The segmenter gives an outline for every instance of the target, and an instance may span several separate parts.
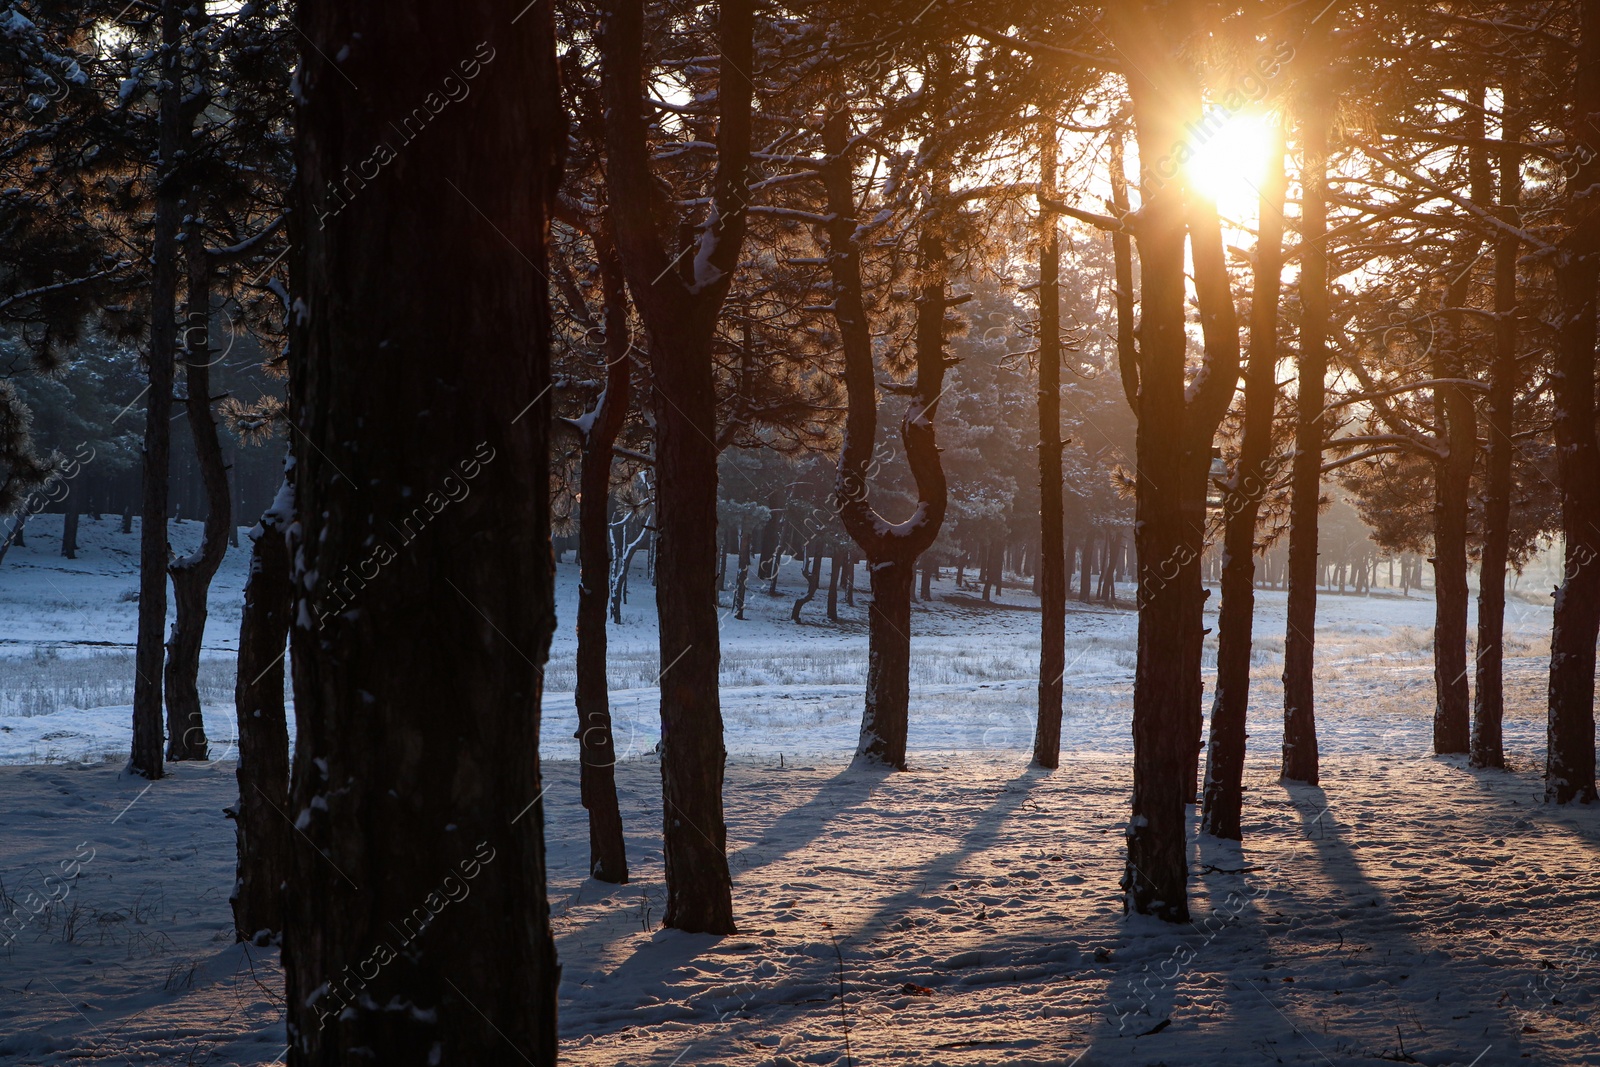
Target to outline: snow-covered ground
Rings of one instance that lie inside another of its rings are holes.
[[[1019,590],[988,606],[943,584],[914,617],[913,771],[889,775],[849,772],[865,669],[864,594],[839,625],[824,621],[819,598],[798,627],[786,618],[799,577],[786,571],[782,599],[752,590],[748,621],[723,620],[728,824],[740,935],[722,940],[658,929],[663,906],[653,604],[643,576],[611,637],[613,698],[625,761],[618,769],[634,882],[618,888],[586,880],[587,837],[571,755],[572,567],[563,564],[545,718],[551,894],[563,970],[563,1059],[582,1064],[1215,1064],[1256,1063],[1599,1064],[1600,812],[1547,808],[1538,802],[1549,606],[1518,597],[1509,612],[1507,744],[1514,770],[1491,774],[1427,756],[1433,711],[1428,598],[1323,596],[1318,628],[1321,789],[1277,783],[1283,594],[1260,592],[1244,846],[1195,846],[1193,928],[1124,919],[1119,909],[1134,631],[1132,612],[1072,607],[1062,768],[1050,774],[1027,770],[1038,647],[1036,602]],[[233,945],[226,898],[232,882],[233,834],[220,809],[233,798],[231,670],[245,554],[231,549],[213,599],[206,694],[214,763],[182,765],[155,785],[119,774],[128,738],[135,543],[111,518],[84,526],[79,560],[60,560],[51,516],[40,516],[0,567],[0,764],[0,856],[0,914],[28,917],[14,942],[0,949],[0,1062],[274,1063],[283,1050],[282,985],[274,952]],[[60,898],[35,916],[28,900]]]

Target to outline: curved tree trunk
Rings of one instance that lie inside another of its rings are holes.
[[[1271,460],[1273,423],[1277,398],[1277,324],[1283,262],[1282,239],[1286,175],[1282,134],[1275,133],[1262,193],[1251,310],[1249,366],[1245,386],[1245,409],[1239,455],[1224,497],[1225,521],[1215,694],[1212,709],[1202,808],[1202,828],[1216,838],[1241,840],[1242,780],[1246,749],[1254,600],[1255,536],[1260,503],[1272,479]]]
[[[1033,761],[1036,766],[1053,769],[1059,765],[1065,654],[1066,565],[1065,554],[1060,382],[1059,227],[1053,212],[1040,211],[1045,231],[1040,249],[1039,286],[1038,403],[1041,530],[1038,583],[1041,617],[1041,645]],[[1041,162],[1041,187],[1047,195],[1055,195],[1057,131],[1053,121],[1040,124]]]
[[[284,884],[288,876],[294,829],[288,818],[290,772],[284,691],[286,654],[293,589],[286,531],[294,520],[293,465],[289,460],[277,499],[251,532],[252,552],[241,617],[236,689],[239,798],[233,806],[237,851],[236,882],[230,898],[237,939],[266,943],[284,930]]]
[[[910,602],[917,558],[934,542],[943,521],[947,500],[947,486],[935,440],[934,424],[945,370],[944,344],[947,264],[944,245],[933,220],[925,220],[919,242],[922,274],[915,331],[916,380],[899,430],[920,500],[911,518],[896,525],[880,518],[870,505],[867,481],[876,436],[877,403],[871,335],[865,311],[850,164],[846,148],[849,133],[847,109],[837,106],[824,122],[823,140],[828,156],[822,175],[831,217],[827,229],[834,294],[833,308],[844,352],[847,407],[845,435],[838,462],[835,495],[845,530],[863,551],[871,569],[873,598],[869,615],[869,671],[855,764],[905,769],[908,721]]]
[[[550,543],[548,217],[568,128],[559,108],[553,5],[542,0],[521,15],[512,34],[503,5],[472,0],[449,7],[370,0],[301,0],[295,18],[307,47],[300,69],[293,210],[289,217],[294,314],[289,330],[298,512],[290,548],[296,597],[292,645],[297,727],[289,817],[295,825],[283,949],[290,1065],[526,1063],[543,1067],[556,1063],[556,961],[547,903],[539,739],[543,670],[555,621]],[[413,98],[422,72],[438,72],[476,55],[474,92],[425,132],[430,144],[404,151],[342,205],[324,198],[391,133],[382,102]],[[395,531],[420,504],[431,517],[408,539]]]
[[[203,482],[207,507],[201,545],[198,550],[169,564],[176,612],[168,643],[165,682],[168,721],[167,758],[174,761],[207,759],[208,748],[197,684],[210,584],[226,553],[228,532],[232,525],[232,504],[226,465],[211,404],[209,332],[211,264],[198,232],[193,232],[188,245],[188,321],[184,333],[186,392],[185,406]]]
[[[1302,320],[1298,353],[1295,446],[1292,459],[1287,608],[1283,679],[1284,695],[1284,729],[1281,778],[1316,785],[1319,775],[1313,680],[1318,562],[1318,521],[1320,505],[1325,379],[1327,366],[1328,270],[1326,259],[1326,216],[1329,91],[1322,77],[1308,84],[1301,126],[1302,153],[1301,272],[1299,283]]]
[[[604,234],[595,238],[602,291],[607,376],[603,394],[592,411],[583,437],[578,528],[580,579],[578,597],[575,701],[578,721],[575,736],[579,741],[581,802],[589,814],[590,876],[605,882],[624,885],[628,880],[625,843],[615,783],[616,751],[606,675],[607,633],[611,562],[607,505],[611,498],[612,451],[623,424],[631,397],[632,343],[624,283],[615,253]]]

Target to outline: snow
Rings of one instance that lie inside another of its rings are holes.
[[[1200,840],[1191,848],[1193,926],[1123,918],[1120,891],[1130,777],[1129,711],[1135,629],[1132,611],[1069,605],[1063,760],[1055,773],[1027,769],[1038,650],[1036,601],[1019,590],[990,605],[942,580],[913,617],[912,771],[851,771],[865,676],[865,592],[839,625],[825,622],[820,596],[798,626],[786,620],[799,572],[787,563],[778,599],[753,585],[745,622],[724,616],[722,702],[730,754],[725,794],[738,935],[720,939],[662,930],[656,638],[649,581],[636,571],[622,625],[610,629],[619,790],[634,881],[618,888],[587,879],[587,835],[572,756],[575,567],[562,563],[543,740],[552,919],[562,963],[562,1060],[579,1064],[1050,1064],[1255,1063],[1600,1064],[1600,1020],[1594,1016],[1600,934],[1600,811],[1540,804],[1549,599],[1512,596],[1507,623],[1507,773],[1428,756],[1432,712],[1431,599],[1319,595],[1317,688],[1322,788],[1277,782],[1283,593],[1260,590],[1243,846]],[[143,1063],[279,1063],[286,1043],[277,951],[233,944],[227,896],[233,882],[234,828],[220,813],[237,795],[230,752],[231,666],[249,540],[229,550],[214,591],[205,647],[212,763],[179,765],[157,784],[123,776],[130,686],[137,535],[120,535],[120,519],[83,520],[78,561],[58,557],[59,516],[37,516],[0,568],[0,764],[0,918],[29,917],[0,952],[0,1062],[55,1065],[101,1057]],[[197,522],[172,527],[179,549],[200,538]]]

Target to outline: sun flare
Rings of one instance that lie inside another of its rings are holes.
[[[1197,135],[1193,147],[1193,155],[1185,165],[1189,178],[1197,192],[1215,201],[1223,216],[1236,220],[1254,216],[1258,205],[1259,189],[1274,139],[1270,121],[1266,116],[1239,114],[1224,119],[1219,127],[1202,141]]]

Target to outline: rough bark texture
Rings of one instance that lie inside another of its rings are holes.
[[[538,745],[543,668],[555,622],[549,528],[548,204],[557,182],[567,126],[558,108],[553,5],[539,1],[520,15],[483,0],[439,6],[366,0],[302,0],[296,25],[307,46],[299,73],[290,345],[298,515],[290,534],[295,598],[292,653],[297,725],[289,819],[295,825],[283,949],[290,1065],[555,1063],[557,968],[548,914]],[[392,103],[416,98],[420,81],[465,76],[464,63],[475,71],[473,92],[397,151],[373,180],[343,188],[377,143],[392,140]]]
[[[198,232],[192,232],[187,243],[188,280],[187,323],[183,334],[186,387],[184,404],[204,488],[207,508],[201,545],[196,551],[169,564],[176,613],[167,645],[165,688],[167,710],[167,758],[174,761],[207,759],[208,749],[198,689],[198,675],[211,581],[226,555],[228,531],[232,528],[232,504],[226,465],[211,403],[209,331],[211,264]]]
[[[667,888],[666,925],[683,930],[726,934],[734,931],[721,792],[725,754],[718,690],[719,638],[715,584],[717,457],[712,343],[715,328],[744,244],[752,116],[753,10],[750,0],[725,0],[719,6],[716,50],[721,60],[711,220],[702,228],[698,253],[668,252],[660,224],[675,215],[652,171],[647,126],[640,107],[644,94],[644,5],[642,0],[619,0],[607,14],[600,42],[607,139],[607,171],[614,235],[632,296],[648,332],[656,426],[656,579],[660,640],[664,848]]]
[[[1483,527],[1477,626],[1477,655],[1474,682],[1470,761],[1474,767],[1504,768],[1502,725],[1504,710],[1503,681],[1505,586],[1509,546],[1516,393],[1521,377],[1518,365],[1518,326],[1516,320],[1518,238],[1501,234],[1495,245],[1495,347],[1484,414],[1487,441],[1484,452]],[[1521,197],[1521,154],[1507,143],[1520,141],[1523,129],[1518,90],[1513,82],[1503,87],[1502,145],[1499,152],[1500,208],[1502,216],[1515,224]]]
[[[1033,763],[1042,768],[1056,768],[1059,763],[1065,647],[1066,564],[1064,541],[1063,482],[1060,385],[1059,228],[1054,214],[1041,210],[1044,232],[1040,247],[1038,377],[1038,396],[1041,529],[1038,582],[1041,617],[1041,647]],[[1056,175],[1056,129],[1053,122],[1041,125],[1041,189],[1053,197]]]
[[[288,875],[294,831],[288,817],[290,768],[284,692],[285,664],[293,590],[286,532],[294,517],[291,463],[278,498],[251,533],[252,549],[240,628],[236,691],[239,797],[232,810],[236,832],[237,855],[236,882],[231,898],[237,940],[264,942],[284,932],[284,884]]]
[[[1596,800],[1594,703],[1597,632],[1600,628],[1600,446],[1597,442],[1595,396],[1596,286],[1600,276],[1600,206],[1592,192],[1600,182],[1600,1],[1587,0],[1582,4],[1571,143],[1582,148],[1576,175],[1567,181],[1569,231],[1556,254],[1555,272],[1560,327],[1551,382],[1556,407],[1554,424],[1565,546],[1565,575],[1555,598],[1548,697],[1546,800],[1557,803]]]
[[[1325,378],[1327,366],[1328,272],[1326,257],[1327,136],[1329,89],[1319,76],[1307,85],[1301,121],[1302,249],[1299,285],[1301,309],[1300,342],[1298,353],[1295,444],[1290,477],[1291,493],[1284,671],[1284,729],[1281,778],[1316,785],[1319,775],[1313,679],[1318,558],[1318,520],[1320,504]]]
[[[1276,134],[1262,188],[1252,298],[1249,365],[1245,388],[1245,409],[1239,455],[1224,496],[1225,521],[1216,679],[1203,798],[1202,828],[1217,838],[1241,840],[1242,779],[1246,748],[1254,598],[1255,531],[1261,501],[1271,481],[1272,430],[1277,398],[1277,324],[1283,262],[1282,239],[1286,177],[1281,136]]]
[[[167,518],[170,451],[170,414],[175,355],[178,256],[177,235],[182,213],[180,175],[176,162],[180,147],[181,98],[180,57],[184,5],[178,0],[163,0],[160,10],[162,45],[159,63],[165,83],[158,105],[158,140],[161,173],[157,181],[151,255],[150,330],[142,472],[139,605],[136,647],[130,770],[152,780],[163,776],[162,692],[168,555]]]
[[[622,268],[606,235],[595,237],[602,291],[607,374],[605,388],[594,409],[583,437],[578,526],[579,570],[575,699],[578,721],[575,737],[579,740],[581,801],[588,814],[591,876],[606,883],[623,884],[629,880],[623,830],[615,784],[616,751],[606,675],[607,633],[611,564],[608,512],[613,449],[631,401],[632,343]]]
[[[871,336],[865,310],[850,164],[847,152],[848,112],[837,107],[825,121],[823,178],[831,221],[827,225],[834,312],[844,354],[847,403],[845,434],[836,472],[835,497],[844,527],[867,559],[872,576],[872,601],[869,612],[869,667],[862,724],[854,761],[857,766],[878,765],[905,770],[909,695],[910,603],[916,560],[935,540],[947,507],[947,485],[935,441],[934,424],[945,369],[946,253],[934,219],[924,218],[919,243],[922,276],[915,329],[916,376],[900,431],[919,502],[911,517],[897,524],[880,517],[871,506],[867,481],[877,430],[877,396]]]

